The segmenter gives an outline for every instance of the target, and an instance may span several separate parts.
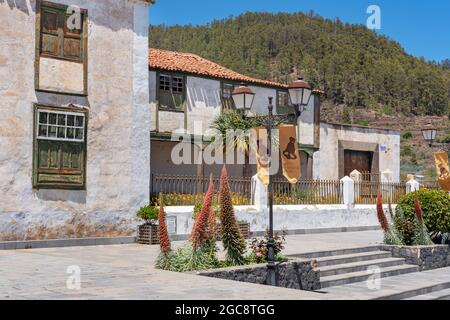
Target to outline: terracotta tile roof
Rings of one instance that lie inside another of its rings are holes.
[[[287,88],[287,85],[275,82],[253,78],[238,73],[194,54],[177,52],[151,48],[149,51],[149,67],[153,69],[181,72],[218,78],[236,81],[241,81],[250,84],[257,84],[265,86],[270,86],[283,88]]]

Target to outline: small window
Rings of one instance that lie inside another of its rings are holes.
[[[40,52],[41,56],[56,58],[80,62],[84,62],[84,52],[87,48],[84,48],[84,24],[86,17],[86,10],[81,10],[78,17],[73,17],[77,14],[72,10],[68,10],[68,6],[57,4],[53,4],[46,2],[41,8]]]
[[[168,74],[159,74],[159,105],[161,109],[182,110],[185,99],[185,78],[181,76],[177,76]]]
[[[223,109],[233,109],[234,107],[234,103],[232,97],[232,93],[234,90],[235,86],[234,84],[226,83],[222,83],[222,93],[221,95],[222,99],[222,103]]]
[[[33,178],[34,187],[39,188],[82,189],[85,185],[86,120],[86,113],[82,111],[67,111],[45,107],[37,106],[35,110],[35,122],[36,133],[35,131]]]
[[[289,96],[287,91],[277,91],[277,113],[280,114],[287,114],[292,112],[289,107]]]

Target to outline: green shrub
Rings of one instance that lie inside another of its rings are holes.
[[[368,120],[364,119],[359,119],[361,120],[358,120],[354,123],[361,126],[367,126],[365,127],[369,126],[369,124]]]
[[[136,212],[136,216],[147,221],[153,220],[157,220],[159,208],[155,206],[154,206],[147,205],[142,207]]]
[[[422,189],[406,195],[398,202],[397,208],[397,212],[401,209],[405,217],[411,224],[414,224],[415,215],[414,202],[415,196],[419,199],[424,215],[425,224],[429,232],[433,234],[439,233],[446,233],[450,232],[450,195],[442,190],[436,190]]]
[[[413,153],[411,146],[407,145],[405,146],[403,146],[401,150],[401,156],[411,156]]]
[[[413,137],[412,133],[408,131],[409,132],[405,132],[402,137],[404,138],[402,139],[408,140],[412,138]]]
[[[443,143],[450,143],[450,134],[447,134],[445,137],[440,140],[442,144]]]

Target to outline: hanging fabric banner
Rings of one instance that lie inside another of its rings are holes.
[[[258,177],[262,183],[267,187],[269,183],[270,165],[268,149],[268,135],[267,130],[263,127],[255,128],[255,134],[253,134],[254,140],[255,138],[254,144],[256,151],[257,169],[257,173]]]
[[[448,156],[447,152],[438,152],[434,154],[435,158],[437,172],[437,175],[439,184],[443,190],[450,192],[450,174]]]
[[[293,125],[279,125],[279,131],[280,149],[282,162],[283,174],[290,183],[292,184],[296,184],[301,175],[301,168],[300,157],[296,137],[296,127]]]

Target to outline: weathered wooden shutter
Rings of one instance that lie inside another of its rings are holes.
[[[41,12],[41,53],[47,54],[53,56],[60,56],[61,52],[60,40],[60,36],[62,33],[64,21],[58,11],[49,9],[50,8],[44,8]]]
[[[82,187],[84,184],[84,157],[85,147],[84,143],[46,140],[37,140],[37,170],[35,179],[38,185],[42,187]]]
[[[63,47],[63,53],[64,57],[72,59],[82,59],[82,44],[83,22],[83,14],[80,21],[80,29],[75,28],[70,30],[68,26],[67,20],[69,16],[64,17],[65,22],[64,24]]]

